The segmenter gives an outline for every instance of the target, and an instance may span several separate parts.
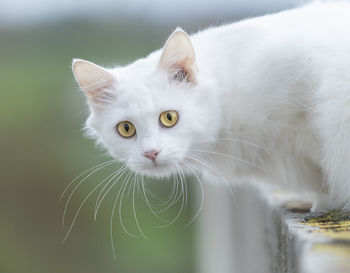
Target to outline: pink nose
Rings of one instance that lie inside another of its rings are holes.
[[[154,149],[150,149],[152,150],[149,150],[145,152],[144,151],[144,156],[145,156],[152,160],[155,160],[156,156],[158,155],[160,151]]]

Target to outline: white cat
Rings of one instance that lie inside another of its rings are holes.
[[[323,3],[317,2],[295,9],[206,30],[190,36],[180,29],[171,34],[163,48],[126,66],[107,69],[86,61],[74,59],[73,71],[79,85],[87,97],[91,112],[86,124],[90,134],[106,147],[112,156],[125,163],[131,170],[145,175],[157,177],[169,176],[182,170],[189,175],[197,174],[204,181],[230,180],[234,177],[245,175],[255,176],[293,189],[316,192],[318,198],[313,210],[350,209],[350,4],[344,1]]]

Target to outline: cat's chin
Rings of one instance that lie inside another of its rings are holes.
[[[172,175],[176,172],[176,168],[171,164],[166,164],[156,164],[134,168],[131,165],[130,167],[132,170],[139,174],[144,175],[150,177],[161,178],[168,177]]]

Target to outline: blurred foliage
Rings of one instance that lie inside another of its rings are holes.
[[[172,27],[147,25],[143,22],[120,22],[100,23],[85,21],[66,21],[14,29],[0,30],[0,81],[1,85],[0,116],[1,179],[0,186],[0,272],[33,272],[37,273],[58,272],[104,272],[144,273],[151,272],[193,272],[193,225],[185,229],[184,224],[189,221],[195,212],[191,211],[191,201],[178,221],[166,228],[157,228],[161,223],[153,216],[143,200],[138,195],[136,202],[138,220],[148,239],[133,239],[123,231],[116,212],[113,231],[117,258],[113,261],[109,230],[111,211],[118,188],[114,189],[102,206],[98,219],[93,222],[93,212],[97,194],[93,196],[82,209],[72,232],[65,243],[61,244],[76,211],[83,200],[99,181],[115,170],[116,166],[98,172],[85,181],[77,190],[69,206],[66,226],[62,228],[61,219],[65,202],[59,200],[60,194],[71,180],[85,170],[109,159],[105,152],[95,148],[92,142],[82,137],[81,129],[87,115],[84,96],[78,90],[73,78],[70,67],[72,58],[77,57],[90,60],[101,65],[125,64],[162,46]],[[132,232],[138,232],[131,206],[132,193],[124,198],[123,217],[126,227]],[[172,186],[170,181],[149,181],[148,184],[160,199],[166,199]],[[170,220],[175,217],[179,208],[179,203],[161,216]],[[153,197],[154,204],[159,202]]]

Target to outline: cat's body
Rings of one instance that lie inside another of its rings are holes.
[[[229,180],[241,175],[255,176],[300,191],[312,191],[318,195],[318,203],[314,206],[314,210],[333,209],[350,209],[350,36],[348,32],[350,25],[350,4],[345,2],[316,3],[297,9],[276,14],[252,19],[203,31],[189,37],[179,29],[171,36],[164,48],[125,67],[108,70],[80,60],[74,62],[73,67],[78,82],[88,97],[92,114],[88,120],[87,127],[110,152],[114,157],[119,158],[135,171],[148,175],[162,176],[177,172],[179,167],[190,175],[194,172],[206,180]],[[119,137],[114,128],[120,121],[132,121],[137,133],[129,139]],[[159,125],[159,114],[168,110],[176,110],[179,116],[177,124],[167,128]],[[149,151],[158,151],[151,157],[143,153]]]

